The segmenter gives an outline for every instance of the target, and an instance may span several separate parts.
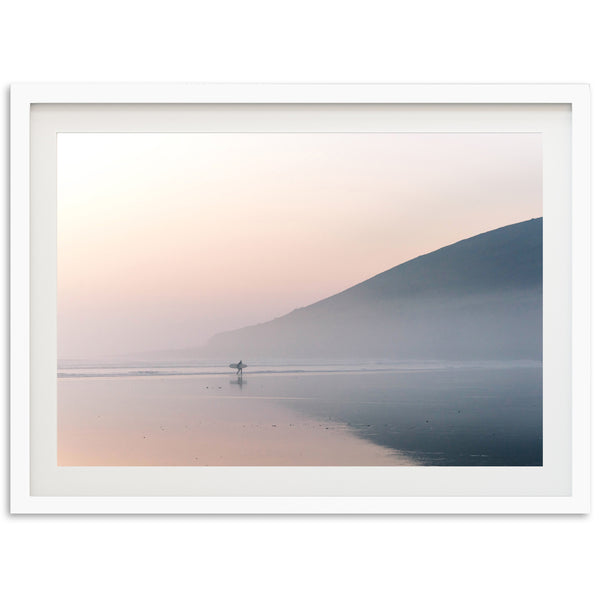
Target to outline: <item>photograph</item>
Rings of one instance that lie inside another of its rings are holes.
[[[536,467],[543,466],[543,146],[541,133],[250,132],[240,133],[61,133],[57,133],[57,466],[316,467]]]

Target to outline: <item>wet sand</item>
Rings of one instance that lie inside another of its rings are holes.
[[[475,365],[465,363],[409,368],[403,365],[375,372],[356,367],[354,371],[300,370],[248,372],[241,381],[226,373],[164,375],[157,370],[145,370],[135,375],[112,371],[103,376],[79,372],[58,379],[58,465],[142,466],[380,466],[388,465],[453,466],[539,466],[543,464],[542,365],[504,363]]]
[[[313,402],[314,396],[287,396],[270,394],[267,386],[254,380],[250,391],[229,377],[199,376],[141,377],[62,379],[58,381],[58,466],[343,466],[410,465],[419,463],[401,453],[357,436],[347,424],[329,417],[316,418],[294,409],[290,403]]]

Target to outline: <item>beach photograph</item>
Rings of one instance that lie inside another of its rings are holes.
[[[57,138],[57,354],[57,466],[468,466],[543,466],[543,295],[542,135],[531,133],[256,133],[58,133]]]

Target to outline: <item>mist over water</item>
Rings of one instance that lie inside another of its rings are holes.
[[[169,353],[101,362],[61,361],[59,365],[59,465],[297,465],[541,466],[542,462],[542,219],[534,219],[475,236],[398,266],[328,298],[268,322],[216,335],[204,348],[191,349],[178,356]],[[243,378],[228,368],[241,360],[249,365]]]
[[[469,238],[397,266],[330,297],[267,322],[215,335],[205,347],[197,350],[199,356],[226,356],[233,352],[241,352],[247,356],[260,357],[314,358],[323,356],[354,360],[378,356],[394,359],[450,359],[455,360],[492,359],[542,359],[542,218],[507,226]]]
[[[542,134],[390,133],[79,133],[60,133],[57,137],[57,284],[58,356],[64,359],[202,346],[211,335],[269,320],[328,297],[420,255],[495,228],[542,214]],[[508,236],[505,253],[486,252],[486,248],[455,254],[455,263],[443,252],[424,270],[415,262],[411,289],[426,280],[439,285],[458,272],[474,276],[497,290],[497,282],[519,283],[525,247]],[[392,281],[381,292],[401,291]],[[524,239],[537,244],[539,236],[529,232]],[[278,355],[265,349],[263,357]],[[465,277],[459,287],[466,290]]]

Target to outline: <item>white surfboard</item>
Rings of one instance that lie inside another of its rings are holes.
[[[247,365],[243,363],[242,364],[236,363],[231,363],[229,366],[230,368],[235,369],[241,368],[242,369],[247,367]]]

